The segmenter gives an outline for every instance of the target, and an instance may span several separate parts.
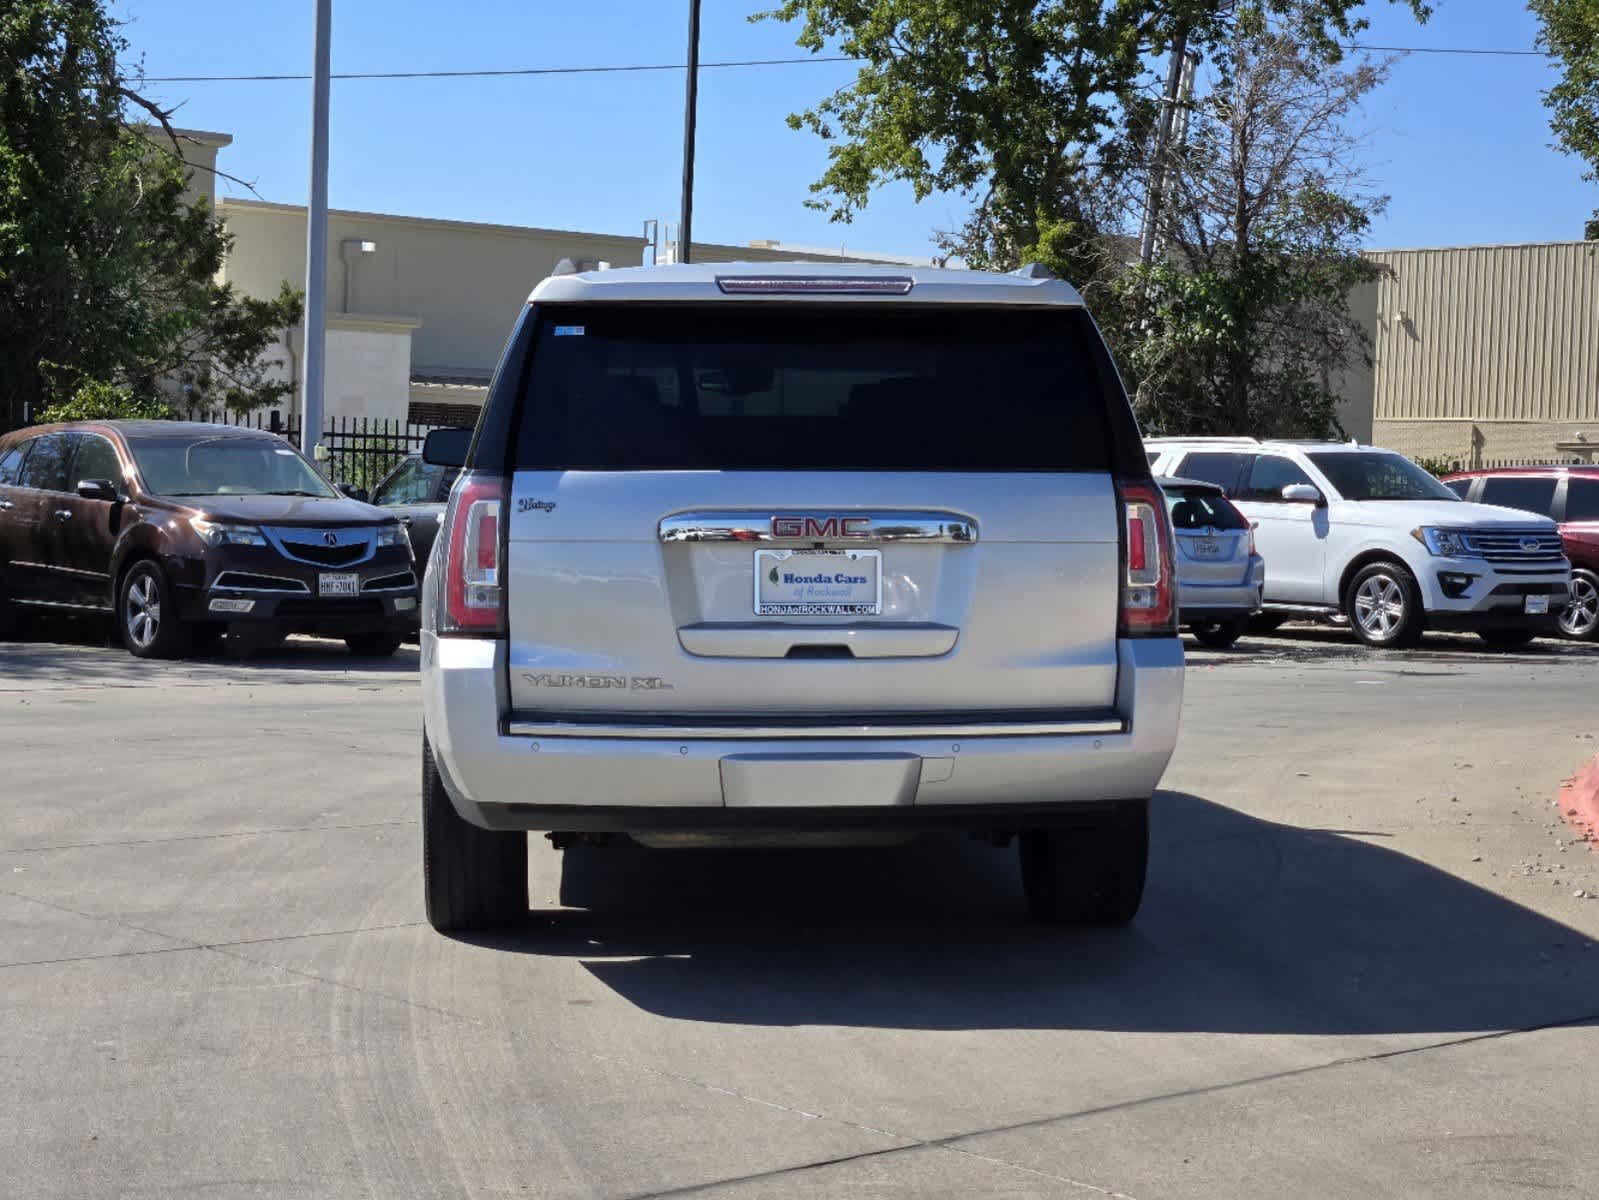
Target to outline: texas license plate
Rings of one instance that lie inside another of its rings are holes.
[[[757,615],[875,615],[881,612],[881,552],[877,550],[846,550],[765,549],[755,551],[754,571],[755,581],[754,604]]]
[[[1191,538],[1189,542],[1190,550],[1195,557],[1203,557],[1207,558],[1220,556],[1221,550],[1221,544],[1214,538]]]
[[[338,596],[355,596],[359,594],[359,575],[352,573],[320,573],[318,577],[318,594],[323,597]]]
[[[1524,598],[1524,610],[1525,614],[1538,615],[1547,614],[1549,610],[1550,599],[1548,595],[1529,595]]]

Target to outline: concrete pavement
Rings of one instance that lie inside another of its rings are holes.
[[[1183,740],[1155,810],[1155,848],[1145,912],[1128,932],[1057,932],[1023,924],[1013,854],[950,837],[899,850],[732,854],[532,848],[534,910],[526,930],[467,941],[439,937],[421,923],[416,816],[418,720],[413,651],[377,668],[310,641],[252,661],[148,664],[92,643],[0,645],[0,1130],[9,1145],[2,1191],[21,1196],[532,1195],[1329,1197],[1599,1195],[1587,1101],[1599,1068],[1599,900],[1599,859],[1575,840],[1551,802],[1560,784],[1596,752],[1593,652],[1544,642],[1525,654],[1481,653],[1472,639],[1433,639],[1417,654],[1368,655],[1334,632],[1192,653]]]

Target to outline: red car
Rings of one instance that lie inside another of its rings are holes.
[[[1565,551],[1573,570],[1569,604],[1558,617],[1559,628],[1566,637],[1587,642],[1599,637],[1599,465],[1490,468],[1446,475],[1442,481],[1465,500],[1523,510],[1550,517],[1559,523]]]

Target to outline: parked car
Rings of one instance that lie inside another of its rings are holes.
[[[419,453],[406,456],[381,479],[371,493],[371,503],[391,512],[406,529],[416,562],[425,568],[436,540],[450,490],[459,472],[454,469],[425,463]]]
[[[1293,616],[1345,618],[1359,640],[1374,647],[1414,646],[1426,629],[1475,631],[1493,646],[1519,645],[1554,628],[1554,616],[1566,604],[1571,573],[1556,525],[1548,518],[1464,501],[1426,471],[1396,452],[1351,443],[1264,441],[1247,438],[1150,439],[1158,473],[1200,479],[1219,485],[1256,527],[1256,542],[1268,566],[1264,591],[1265,617],[1277,622]]]
[[[39,426],[0,437],[0,606],[113,614],[125,646],[138,657],[178,657],[192,642],[214,642],[225,632],[238,634],[244,643],[297,631],[340,636],[357,655],[392,655],[408,622],[415,619],[418,585],[403,527],[384,511],[340,495],[288,441],[267,432],[219,425],[157,421],[110,421]]]
[[[1223,650],[1233,645],[1243,633],[1250,617],[1262,610],[1265,562],[1256,551],[1253,527],[1215,484],[1160,476],[1155,480],[1165,497],[1175,537],[1179,620],[1202,645]]]
[[[1559,524],[1564,550],[1573,567],[1569,602],[1559,613],[1558,626],[1563,635],[1574,640],[1591,641],[1599,637],[1599,465],[1583,466],[1486,469],[1454,473],[1443,478],[1446,485],[1464,499],[1479,503],[1523,510],[1551,518]]]
[[[540,283],[517,322],[425,577],[422,632],[424,881],[428,919],[441,930],[508,921],[527,908],[527,830],[552,830],[560,840],[623,833],[654,846],[733,839],[902,838],[932,827],[1018,840],[1027,906],[1040,920],[1130,921],[1143,895],[1149,799],[1175,746],[1183,680],[1169,520],[1111,360],[1076,290],[1032,268],[1026,275],[810,264],[681,265],[555,276]]]

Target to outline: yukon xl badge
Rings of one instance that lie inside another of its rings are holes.
[[[528,684],[535,687],[631,690],[674,690],[673,686],[659,677],[604,674],[585,674],[538,672],[523,672],[523,678]]]

